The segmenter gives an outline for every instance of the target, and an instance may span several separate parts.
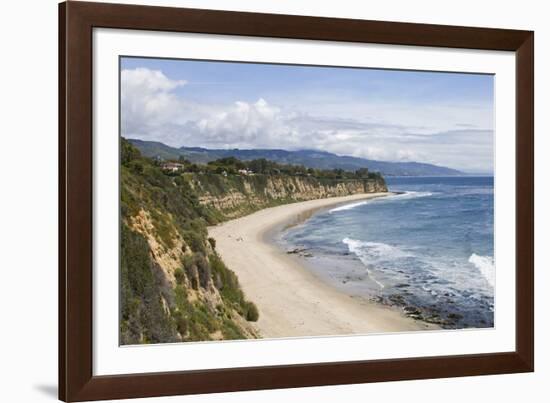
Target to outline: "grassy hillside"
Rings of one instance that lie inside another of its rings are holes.
[[[122,344],[151,343],[224,339],[238,339],[255,337],[255,332],[248,322],[258,320],[258,312],[253,303],[246,300],[234,273],[228,270],[216,252],[213,240],[208,241],[206,225],[219,221],[219,213],[200,204],[197,195],[184,178],[167,176],[149,160],[141,157],[135,148],[123,141],[122,146],[121,191],[121,293],[122,308],[120,328]]]

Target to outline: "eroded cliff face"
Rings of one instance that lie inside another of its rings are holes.
[[[227,219],[237,217],[265,207],[301,201],[366,193],[387,192],[387,188],[383,178],[359,180],[338,180],[320,179],[309,177],[269,176],[264,175],[224,177],[220,176],[214,184],[210,175],[198,175],[192,175],[191,181],[193,188],[198,191],[200,204],[219,210]]]
[[[208,238],[206,225],[219,222],[221,215],[212,208],[207,208],[199,203],[198,196],[189,183],[181,177],[168,177],[160,169],[146,161],[146,164],[121,166],[121,237],[120,248],[121,310],[120,339],[122,344],[163,343],[170,342],[258,338],[254,323],[260,316],[253,302],[248,300],[240,288],[237,276],[225,266],[215,249],[215,241]]]
[[[163,313],[157,312],[157,323],[148,327],[154,329],[153,338],[146,336],[147,332],[138,333],[128,340],[129,344],[149,342],[172,342],[200,340],[222,340],[228,338],[255,338],[259,336],[252,323],[248,323],[241,307],[229,298],[224,298],[222,293],[227,281],[228,271],[217,258],[213,245],[205,242],[203,252],[193,251],[189,243],[184,240],[175,227],[169,228],[172,234],[172,242],[168,244],[160,237],[149,212],[141,209],[137,215],[130,218],[128,223],[131,230],[145,238],[149,248],[149,265],[153,275],[153,283],[158,293]],[[164,321],[164,326],[158,326]],[[236,287],[237,283],[230,286]]]

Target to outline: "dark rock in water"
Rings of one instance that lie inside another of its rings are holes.
[[[446,316],[450,319],[458,320],[463,318],[463,315],[462,315],[458,313],[450,313]]]
[[[373,298],[372,296],[370,300],[377,303],[384,304],[384,302],[385,302],[383,297],[379,296],[374,296]]]
[[[436,314],[433,314],[429,316],[424,318],[424,321],[430,323],[435,324],[439,324],[441,325],[445,323],[440,316]]]
[[[295,248],[286,251],[287,254],[297,254],[303,257],[313,257],[313,254],[309,252],[308,253],[306,248]]]
[[[398,294],[393,294],[388,297],[388,299],[393,303],[399,305],[404,305],[405,302],[403,296]]]
[[[421,311],[417,308],[413,306],[407,306],[403,308],[404,312],[409,316],[421,316]]]

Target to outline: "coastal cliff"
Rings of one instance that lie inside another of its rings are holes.
[[[298,173],[294,176],[283,174],[255,174],[247,170],[240,174],[226,166],[197,167],[189,166],[193,171],[180,171],[181,163],[164,164],[142,156],[138,150],[123,139],[121,145],[121,244],[120,248],[121,280],[121,317],[120,328],[121,344],[135,344],[255,338],[260,336],[254,324],[260,315],[255,304],[246,297],[234,272],[228,269],[216,250],[216,241],[208,236],[207,226],[272,206],[300,201],[357,194],[387,191],[384,179],[378,174],[363,172],[365,178],[309,177],[307,173]],[[288,169],[280,165],[277,170]]]
[[[367,193],[388,192],[384,179],[380,177],[369,179],[349,179],[345,180],[307,177],[276,176],[264,175],[225,177],[218,175],[203,175],[195,174],[187,176],[191,185],[199,195],[199,202],[203,205],[213,208],[222,214],[224,218],[236,218],[267,207],[294,202]]]
[[[120,250],[121,290],[120,339],[122,345],[194,341],[257,338],[258,334],[252,323],[258,319],[258,311],[255,305],[246,298],[241,289],[236,275],[226,267],[216,251],[214,240],[208,238],[206,226],[220,221],[220,216],[214,210],[201,205],[197,194],[182,176],[168,176],[150,160],[142,157],[137,150],[123,142],[121,163],[121,232]]]

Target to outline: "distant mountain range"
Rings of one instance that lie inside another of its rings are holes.
[[[166,159],[177,159],[181,156],[195,163],[203,163],[226,157],[234,157],[241,160],[250,160],[263,158],[280,163],[298,165],[319,169],[331,169],[338,168],[351,171],[366,167],[371,171],[376,171],[388,176],[457,176],[466,174],[457,170],[431,164],[415,162],[388,162],[348,156],[341,156],[328,152],[313,150],[307,150],[289,151],[277,149],[209,149],[197,147],[186,147],[174,148],[159,142],[130,139],[128,140],[137,147],[143,155],[150,158],[159,157]]]

